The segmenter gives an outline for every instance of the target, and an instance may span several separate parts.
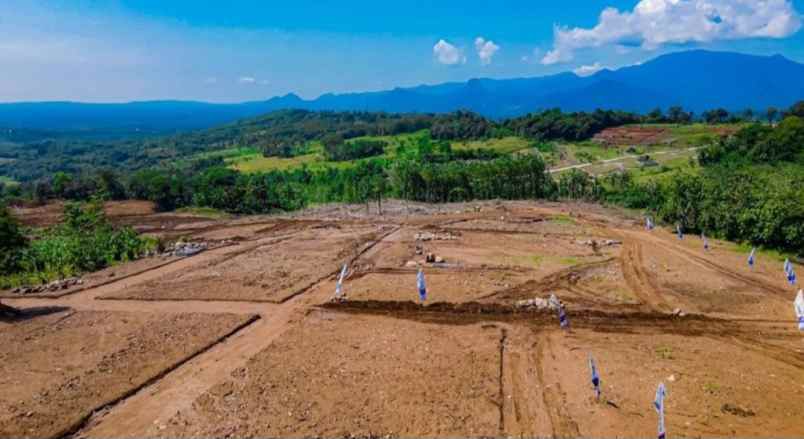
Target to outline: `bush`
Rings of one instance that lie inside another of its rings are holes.
[[[383,154],[387,143],[381,140],[360,139],[348,142],[344,142],[342,138],[338,137],[331,137],[324,140],[324,149],[328,160],[335,161],[344,161],[355,160],[379,155]]]
[[[122,261],[134,260],[156,245],[152,240],[143,239],[130,227],[116,229],[107,221],[101,202],[92,202],[85,206],[75,203],[66,204],[63,221],[60,225],[37,232],[27,245],[16,249],[17,263],[13,270],[6,271],[6,277],[0,277],[0,287],[6,288],[20,283],[39,282],[46,282],[56,278],[61,278],[99,270]]]
[[[20,228],[16,220],[5,206],[0,205],[0,275],[7,274],[16,270],[19,262],[19,250],[26,246],[27,241]]]

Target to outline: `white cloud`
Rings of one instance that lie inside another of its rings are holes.
[[[537,48],[536,48],[529,54],[521,56],[520,60],[524,63],[529,64],[533,63],[538,62],[541,57],[541,51]]]
[[[584,65],[577,68],[572,71],[577,75],[583,77],[590,76],[598,72],[604,68],[599,62],[595,62],[594,64],[590,65]]]
[[[644,49],[652,50],[666,44],[680,44],[694,42],[703,43],[721,40],[730,40],[752,38],[783,38],[791,35],[801,28],[801,18],[789,0],[641,0],[632,11],[621,11],[611,7],[603,10],[596,25],[591,28],[574,28],[555,26],[553,47],[541,60],[546,65],[573,60],[575,50],[585,48],[618,45],[628,47],[640,46]]]
[[[482,65],[489,65],[492,61],[492,59],[495,54],[500,48],[500,47],[490,40],[486,41],[483,37],[477,37],[475,40],[475,48],[480,59]]]
[[[452,65],[463,64],[466,62],[466,58],[461,49],[441,39],[433,47],[433,54],[438,62],[445,65]]]
[[[248,76],[241,76],[238,80],[239,83],[244,84],[253,84],[256,82],[256,78]]]

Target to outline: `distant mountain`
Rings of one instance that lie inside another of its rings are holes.
[[[558,107],[566,111],[591,111],[598,108],[645,112],[657,107],[666,108],[677,104],[697,113],[716,107],[737,110],[748,108],[761,110],[773,105],[783,109],[804,98],[804,65],[779,56],[758,56],[735,53],[694,50],[663,55],[645,63],[616,70],[604,70],[588,77],[580,77],[572,73],[530,78],[504,79],[482,79],[363,93],[325,94],[313,100],[305,100],[293,94],[262,101],[236,104],[217,104],[177,101],[137,102],[122,104],[92,104],[60,102],[0,104],[0,128],[67,130],[82,132],[168,132],[208,127],[280,109],[293,108],[315,110],[354,110],[400,112],[446,112],[458,109],[469,109],[493,118],[513,117],[541,109]]]

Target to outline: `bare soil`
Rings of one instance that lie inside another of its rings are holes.
[[[160,236],[237,243],[138,273],[135,265],[119,267],[133,275],[62,297],[3,299],[32,316],[26,320],[1,323],[0,365],[10,397],[0,396],[0,421],[11,420],[14,435],[57,437],[67,424],[76,426],[76,437],[288,437],[319,436],[490,437],[646,437],[656,435],[657,418],[651,404],[658,382],[667,385],[667,426],[670,437],[804,437],[799,408],[804,404],[804,339],[797,329],[792,303],[796,290],[785,282],[781,261],[761,253],[753,270],[746,265],[747,252],[732,244],[711,239],[708,253],[697,236],[678,238],[668,230],[645,231],[639,218],[625,212],[579,203],[492,202],[437,205],[389,201],[380,215],[373,205],[327,205],[287,215],[215,219],[153,213],[125,218],[137,227],[152,227]],[[517,302],[556,294],[566,307],[571,329],[560,331],[555,311],[518,307]],[[597,361],[603,382],[603,399],[594,400],[587,367],[590,353]],[[343,284],[346,302],[332,301],[338,272],[347,262],[351,272]],[[419,304],[415,274],[422,267],[428,287],[428,302]],[[93,398],[76,396],[64,382],[78,375]],[[256,313],[262,317],[217,344],[217,337]],[[122,349],[125,366],[100,360]],[[427,263],[427,252],[444,259],[442,263]],[[45,400],[57,413],[35,407]],[[44,307],[67,308],[50,315]]]
[[[493,325],[446,326],[367,316],[351,316],[321,311],[312,314],[268,349],[253,358],[224,382],[214,387],[195,402],[189,415],[180,414],[168,421],[167,436],[303,437],[310,436],[342,437],[351,435],[438,436],[492,436],[499,433],[498,386],[501,329]]]
[[[214,315],[186,314],[163,315],[139,313],[80,312],[56,309],[50,314],[38,315],[31,311],[19,320],[0,322],[0,389],[0,437],[57,437],[70,432],[95,410],[124,396],[178,363],[206,347],[248,321],[249,317],[243,315],[223,314]]]
[[[102,298],[109,299],[166,300],[231,300],[281,302],[337,271],[342,264],[357,256],[362,246],[376,236],[378,228],[328,226],[304,231],[289,238],[280,238],[270,243],[242,249],[191,270],[178,272]]]

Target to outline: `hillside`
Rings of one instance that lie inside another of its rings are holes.
[[[168,101],[115,104],[96,104],[61,102],[0,104],[0,127],[70,131],[77,135],[104,134],[108,136],[142,133],[163,133],[209,127],[281,109],[444,113],[465,108],[492,118],[515,117],[541,109],[560,108],[565,111],[592,111],[599,108],[641,112],[678,105],[699,114],[708,109],[719,107],[734,111],[750,108],[763,111],[770,106],[785,108],[804,97],[804,65],[779,56],[762,56],[695,50],[664,55],[641,64],[612,71],[605,70],[586,78],[569,73],[539,77],[507,79],[473,79],[466,81],[362,93],[326,94],[309,101],[292,94],[261,101],[232,104]]]

